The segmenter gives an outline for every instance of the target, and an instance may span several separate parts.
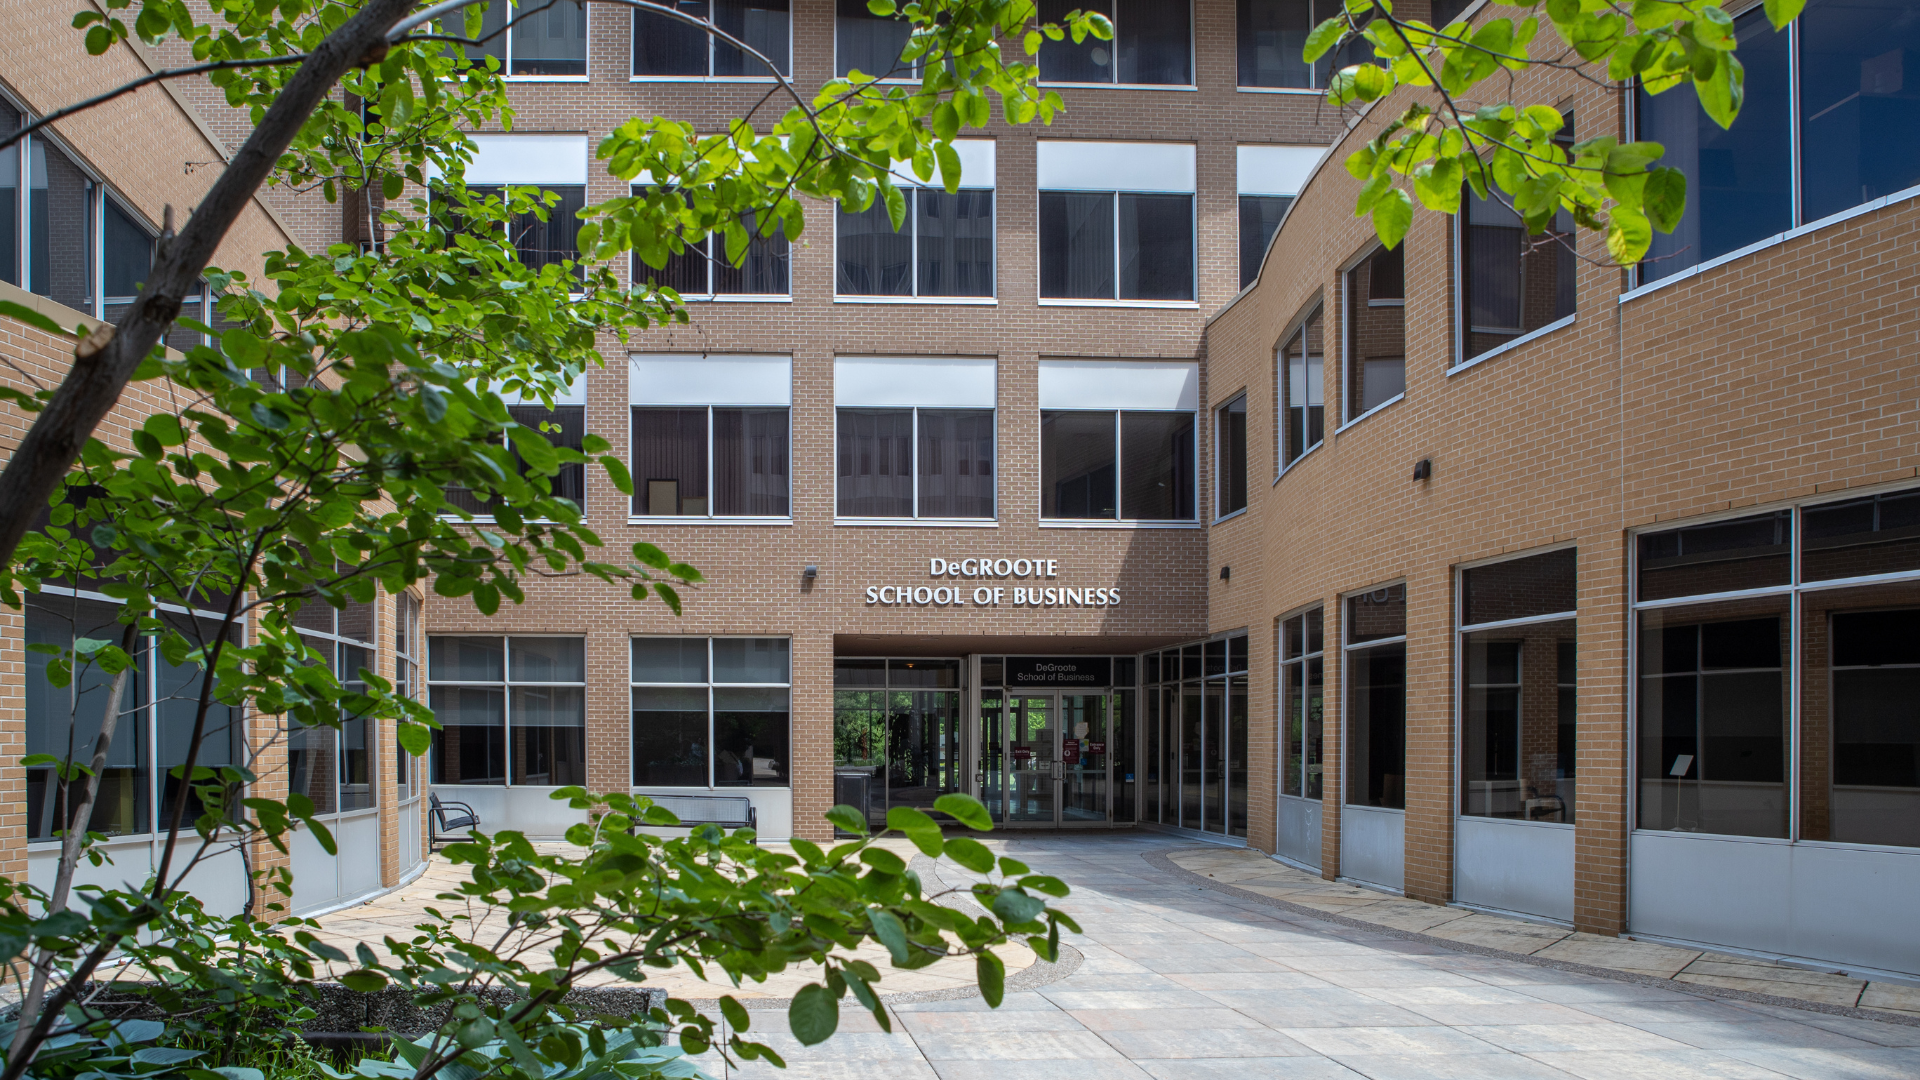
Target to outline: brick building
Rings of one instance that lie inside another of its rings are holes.
[[[1459,218],[1421,213],[1401,251],[1379,252],[1341,162],[1398,103],[1345,125],[1317,97],[1328,70],[1298,63],[1309,5],[1195,0],[1116,7],[1116,41],[1050,48],[1041,69],[1068,109],[1050,128],[995,126],[964,141],[961,192],[916,191],[906,230],[813,204],[802,237],[759,241],[737,270],[690,256],[652,273],[688,295],[691,321],[616,346],[545,420],[609,438],[636,478],[631,500],[590,475],[574,489],[593,528],[618,549],[645,538],[707,575],[679,618],[584,577],[532,581],[527,602],[486,619],[460,602],[430,598],[403,657],[384,633],[325,629],[389,665],[416,664],[444,729],[429,762],[403,764],[375,731],[361,816],[380,830],[388,885],[416,865],[420,782],[476,808],[487,825],[556,836],[571,816],[547,795],[558,784],[749,800],[765,836],[827,836],[826,807],[926,806],[946,790],[978,794],[1008,828],[1172,827],[1423,900],[1515,912],[1592,932],[1691,942],[1866,971],[1920,974],[1906,902],[1920,877],[1920,490],[1914,345],[1916,143],[1863,136],[1897,121],[1913,0],[1813,1],[1792,36],[1740,15],[1748,104],[1732,132],[1711,127],[1686,93],[1623,97],[1564,75],[1532,79],[1527,99],[1559,102],[1572,132],[1658,140],[1691,180],[1688,218],[1637,272],[1608,267],[1598,245],[1531,242],[1505,208],[1469,201]],[[626,193],[591,162],[594,142],[628,116],[660,113],[711,128],[753,109],[771,85],[742,54],[612,7],[523,21],[499,46],[517,112],[513,133],[478,132],[475,183],[542,183],[576,206]],[[715,16],[805,88],[898,54],[894,28],[856,2],[712,0]],[[288,200],[262,208],[307,246],[352,233],[339,208]],[[304,910],[380,887],[316,863]],[[232,142],[231,118],[187,89],[178,100]],[[411,628],[409,601],[381,601],[372,625]]]

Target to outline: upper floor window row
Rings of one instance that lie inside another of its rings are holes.
[[[1043,141],[1038,144],[1040,263],[1040,296],[1043,301],[1147,301],[1192,303],[1196,298],[1194,197],[1196,170],[1193,144]]]
[[[900,229],[895,231],[883,200],[877,198],[864,212],[836,208],[835,285],[837,295],[868,298],[958,298],[991,299],[995,294],[994,240],[995,143],[991,140],[958,140],[953,144],[961,162],[961,190],[947,193],[937,175],[929,186],[902,169],[897,178],[907,199],[907,213]]]
[[[1637,271],[1640,283],[1652,282],[1795,228],[1920,184],[1920,116],[1911,107],[1917,92],[1905,82],[1905,60],[1920,53],[1920,0],[1810,0],[1790,32],[1774,32],[1758,7],[1735,20],[1739,56],[1745,69],[1744,103],[1736,123],[1724,130],[1707,117],[1687,83],[1657,96],[1637,91],[1633,104],[1638,138],[1666,146],[1665,163],[1681,169],[1688,177],[1688,208],[1673,234],[1655,233],[1649,257]]]

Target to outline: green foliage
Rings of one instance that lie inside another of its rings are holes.
[[[1623,89],[1637,83],[1653,95],[1689,83],[1707,115],[1723,128],[1733,125],[1743,101],[1744,72],[1735,54],[1733,20],[1721,7],[1703,0],[1538,0],[1505,5],[1529,13],[1518,21],[1504,17],[1438,27],[1394,16],[1388,0],[1349,0],[1345,11],[1313,29],[1303,54],[1312,63],[1356,36],[1369,41],[1375,62],[1346,66],[1329,81],[1328,101],[1337,106],[1371,105],[1406,87],[1420,91],[1344,164],[1362,184],[1355,216],[1370,216],[1383,244],[1396,247],[1411,225],[1414,199],[1429,210],[1457,214],[1464,184],[1477,198],[1493,197],[1509,205],[1536,235],[1546,231],[1562,211],[1570,215],[1577,229],[1602,233],[1614,262],[1629,266],[1645,257],[1654,230],[1671,233],[1685,211],[1685,179],[1676,169],[1657,166],[1665,147],[1603,135],[1575,142],[1562,136],[1566,118],[1552,106],[1507,101],[1516,74],[1546,64],[1575,67],[1593,81]],[[1766,15],[1777,30],[1797,18],[1805,0],[1767,0]],[[1542,13],[1560,40],[1552,47],[1536,45]]]

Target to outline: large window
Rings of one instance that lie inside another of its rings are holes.
[[[1460,255],[1460,296],[1456,322],[1461,336],[1456,362],[1465,363],[1518,338],[1572,316],[1576,307],[1576,262],[1572,216],[1563,209],[1544,233],[1530,236],[1523,221],[1498,198],[1479,199],[1463,188],[1463,213],[1457,217],[1456,232]]]
[[[1655,233],[1648,260],[1640,266],[1640,281],[1653,281],[1774,235],[1920,183],[1920,142],[1902,61],[1920,45],[1920,5],[1913,0],[1811,0],[1796,23],[1794,33],[1775,32],[1757,7],[1737,19],[1738,53],[1745,70],[1744,103],[1733,127],[1724,131],[1702,112],[1689,83],[1654,97],[1642,91],[1635,95],[1638,136],[1666,146],[1665,163],[1688,174],[1688,209],[1672,235]]]
[[[1920,846],[1920,643],[1920,491],[1908,490],[1824,503],[1641,535],[1637,540],[1639,828],[1907,847]]]
[[[637,79],[734,78],[772,78],[763,63],[738,47],[705,30],[660,13],[637,9],[633,13],[632,75]],[[782,75],[791,75],[791,17],[789,0],[671,0],[678,12],[703,20],[772,61]]]
[[[861,810],[874,830],[884,828],[888,811],[896,805],[931,811],[933,802],[943,794],[968,791],[963,752],[961,669],[965,661],[956,659],[835,657],[834,668],[834,801]],[[991,718],[983,716],[983,731],[998,732],[1001,690],[983,690],[983,710],[991,708]],[[1001,820],[1005,813],[992,791],[981,792]],[[984,737],[981,748],[992,758],[999,758],[998,736],[994,733],[990,750]]]
[[[994,294],[994,143],[989,140],[958,140],[954,144],[962,163],[962,187],[955,192],[921,184],[909,177],[899,179],[909,205],[900,230],[894,231],[883,199],[877,198],[865,212],[836,208],[836,293],[843,297],[991,298]]]
[[[1342,14],[1342,5],[1336,0],[1237,0],[1238,85],[1242,89],[1320,89],[1326,87],[1333,73],[1352,64],[1374,62],[1371,43],[1357,38],[1311,65],[1303,59],[1308,34],[1322,21]]]
[[[1164,362],[1042,360],[1040,374],[1041,436],[1041,517],[1054,520],[1116,520],[1138,522],[1190,522],[1196,518],[1196,415],[1198,392],[1197,364]]]
[[[1191,85],[1193,81],[1193,41],[1190,3],[1185,0],[1041,0],[1039,15],[1042,22],[1063,24],[1068,13],[1075,10],[1105,14],[1113,26],[1112,39],[1103,41],[1091,35],[1076,44],[1069,33],[1060,41],[1043,41],[1039,57],[1040,77],[1043,82],[1149,85]]]
[[[1392,249],[1378,248],[1346,272],[1342,296],[1345,318],[1343,349],[1345,360],[1345,418],[1350,421],[1402,396],[1406,387],[1405,268],[1405,242]]]
[[[1283,731],[1281,753],[1281,794],[1318,800],[1323,792],[1324,642],[1324,610],[1317,606],[1282,620],[1279,637],[1281,666],[1280,694]]]
[[[535,187],[559,197],[555,205],[543,208],[545,220],[532,211],[513,216],[506,224],[507,236],[522,263],[536,270],[550,264],[579,259],[577,236],[582,223],[576,215],[586,202],[588,148],[585,136],[536,134],[487,134],[468,136],[474,145],[473,157],[464,172],[464,179],[473,197],[489,196],[504,199],[509,186]]]
[[[491,55],[507,76],[564,77],[585,79],[587,72],[587,4],[530,0],[517,4],[504,0],[490,0],[478,37],[483,44],[464,47],[468,60],[478,62]],[[465,36],[464,15],[450,18],[443,32]]]
[[[424,634],[421,620],[422,604],[410,593],[400,593],[394,597],[395,694],[400,697],[417,700],[424,695],[424,687],[421,680],[421,662],[424,652]],[[423,777],[416,775],[419,765],[416,759],[396,742],[395,753],[397,799],[403,806],[420,794]]]
[[[1194,146],[1187,144],[1042,141],[1038,145],[1039,177],[1040,294],[1042,301],[1147,302],[1190,302],[1195,299]]]
[[[154,637],[136,637],[135,666],[119,706],[115,737],[100,777],[93,809],[85,828],[111,836],[147,833],[168,820],[180,783],[169,771],[185,764],[205,671],[190,662],[175,666],[157,651]],[[113,678],[81,656],[65,686],[53,686],[49,668],[58,657],[31,647],[36,645],[69,652],[86,639],[121,644],[123,631],[118,603],[44,591],[31,597],[25,607],[24,754],[89,764],[102,726]],[[73,808],[52,766],[36,765],[25,768],[25,809],[28,841],[52,840],[65,830]],[[234,748],[240,740],[240,710],[215,703],[209,713],[196,765],[216,767],[236,764]],[[164,617],[201,643],[211,643],[219,623],[203,617],[195,629],[186,614],[167,613]],[[183,821],[189,829],[202,810],[191,794]],[[162,782],[157,793],[152,782],[156,767]]]
[[[911,38],[912,24],[901,17],[875,15],[865,0],[836,0],[836,75],[845,78],[856,72],[874,78],[918,78],[917,65],[904,62],[900,59]]]
[[[787,519],[790,515],[790,447],[791,359],[787,356],[658,354],[630,358],[633,515],[660,518]]]
[[[586,402],[585,380],[582,376],[563,394],[556,396],[554,406],[550,408],[536,398],[528,399],[516,393],[503,392],[501,396],[514,423],[539,432],[552,445],[578,451],[584,447]],[[586,465],[577,462],[562,465],[558,473],[549,479],[551,494],[569,500],[584,511]],[[463,487],[448,486],[446,493],[450,506],[479,517],[492,516],[495,500],[484,498]],[[525,474],[527,463],[509,439],[507,445],[521,474]]]
[[[1146,655],[1144,674],[1147,724],[1143,820],[1240,837],[1247,836],[1248,808],[1248,659],[1246,634],[1238,633]]]
[[[308,727],[287,716],[288,790],[307,795],[320,814],[370,810],[376,806],[377,729],[365,716],[342,714],[340,727]],[[360,673],[375,669],[375,613],[373,604],[353,602],[339,610],[319,600],[309,600],[293,618],[304,644],[320,655],[344,688],[358,693],[366,688]]]
[[[996,364],[992,358],[888,358],[844,357],[836,359],[836,515],[842,519],[992,519],[995,515],[995,421]]]
[[[1236,148],[1236,163],[1239,223],[1239,249],[1240,287],[1245,288],[1256,278],[1269,246],[1288,208],[1325,151],[1319,147],[1242,145]]]
[[[1565,823],[1574,822],[1576,742],[1576,642],[1577,554],[1570,548],[1463,570],[1460,578],[1461,734],[1461,814],[1471,816]]]
[[[429,703],[442,727],[433,734],[431,774],[434,785],[496,785],[561,786],[585,784],[585,638],[577,637],[513,636],[437,636],[429,638]]]
[[[790,247],[782,225],[776,225],[773,232],[764,235],[759,229],[757,215],[750,213],[741,221],[749,234],[748,246],[738,267],[726,259],[724,235],[712,234],[687,246],[679,254],[669,254],[663,267],[656,269],[647,265],[636,251],[630,261],[632,280],[637,284],[651,284],[674,289],[684,299],[731,297],[783,297],[790,294]],[[647,191],[646,185],[635,185],[632,190],[637,197]]]
[[[1245,509],[1248,501],[1247,468],[1247,396],[1242,394],[1215,411],[1216,517],[1224,517]]]
[[[790,695],[790,642],[784,638],[684,638],[634,637],[631,646],[632,714],[632,781],[635,787],[789,786],[791,776]]]
[[[1283,470],[1320,445],[1324,437],[1324,315],[1322,307],[1317,306],[1279,350],[1280,442],[1279,459]]]
[[[1406,805],[1406,707],[1407,677],[1405,585],[1396,583],[1346,598],[1346,701],[1347,779],[1345,802],[1352,805],[1404,810]]]

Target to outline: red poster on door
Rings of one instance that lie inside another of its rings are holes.
[[[1068,739],[1062,741],[1062,755],[1061,759],[1064,764],[1072,765],[1078,763],[1080,754],[1080,740]]]

